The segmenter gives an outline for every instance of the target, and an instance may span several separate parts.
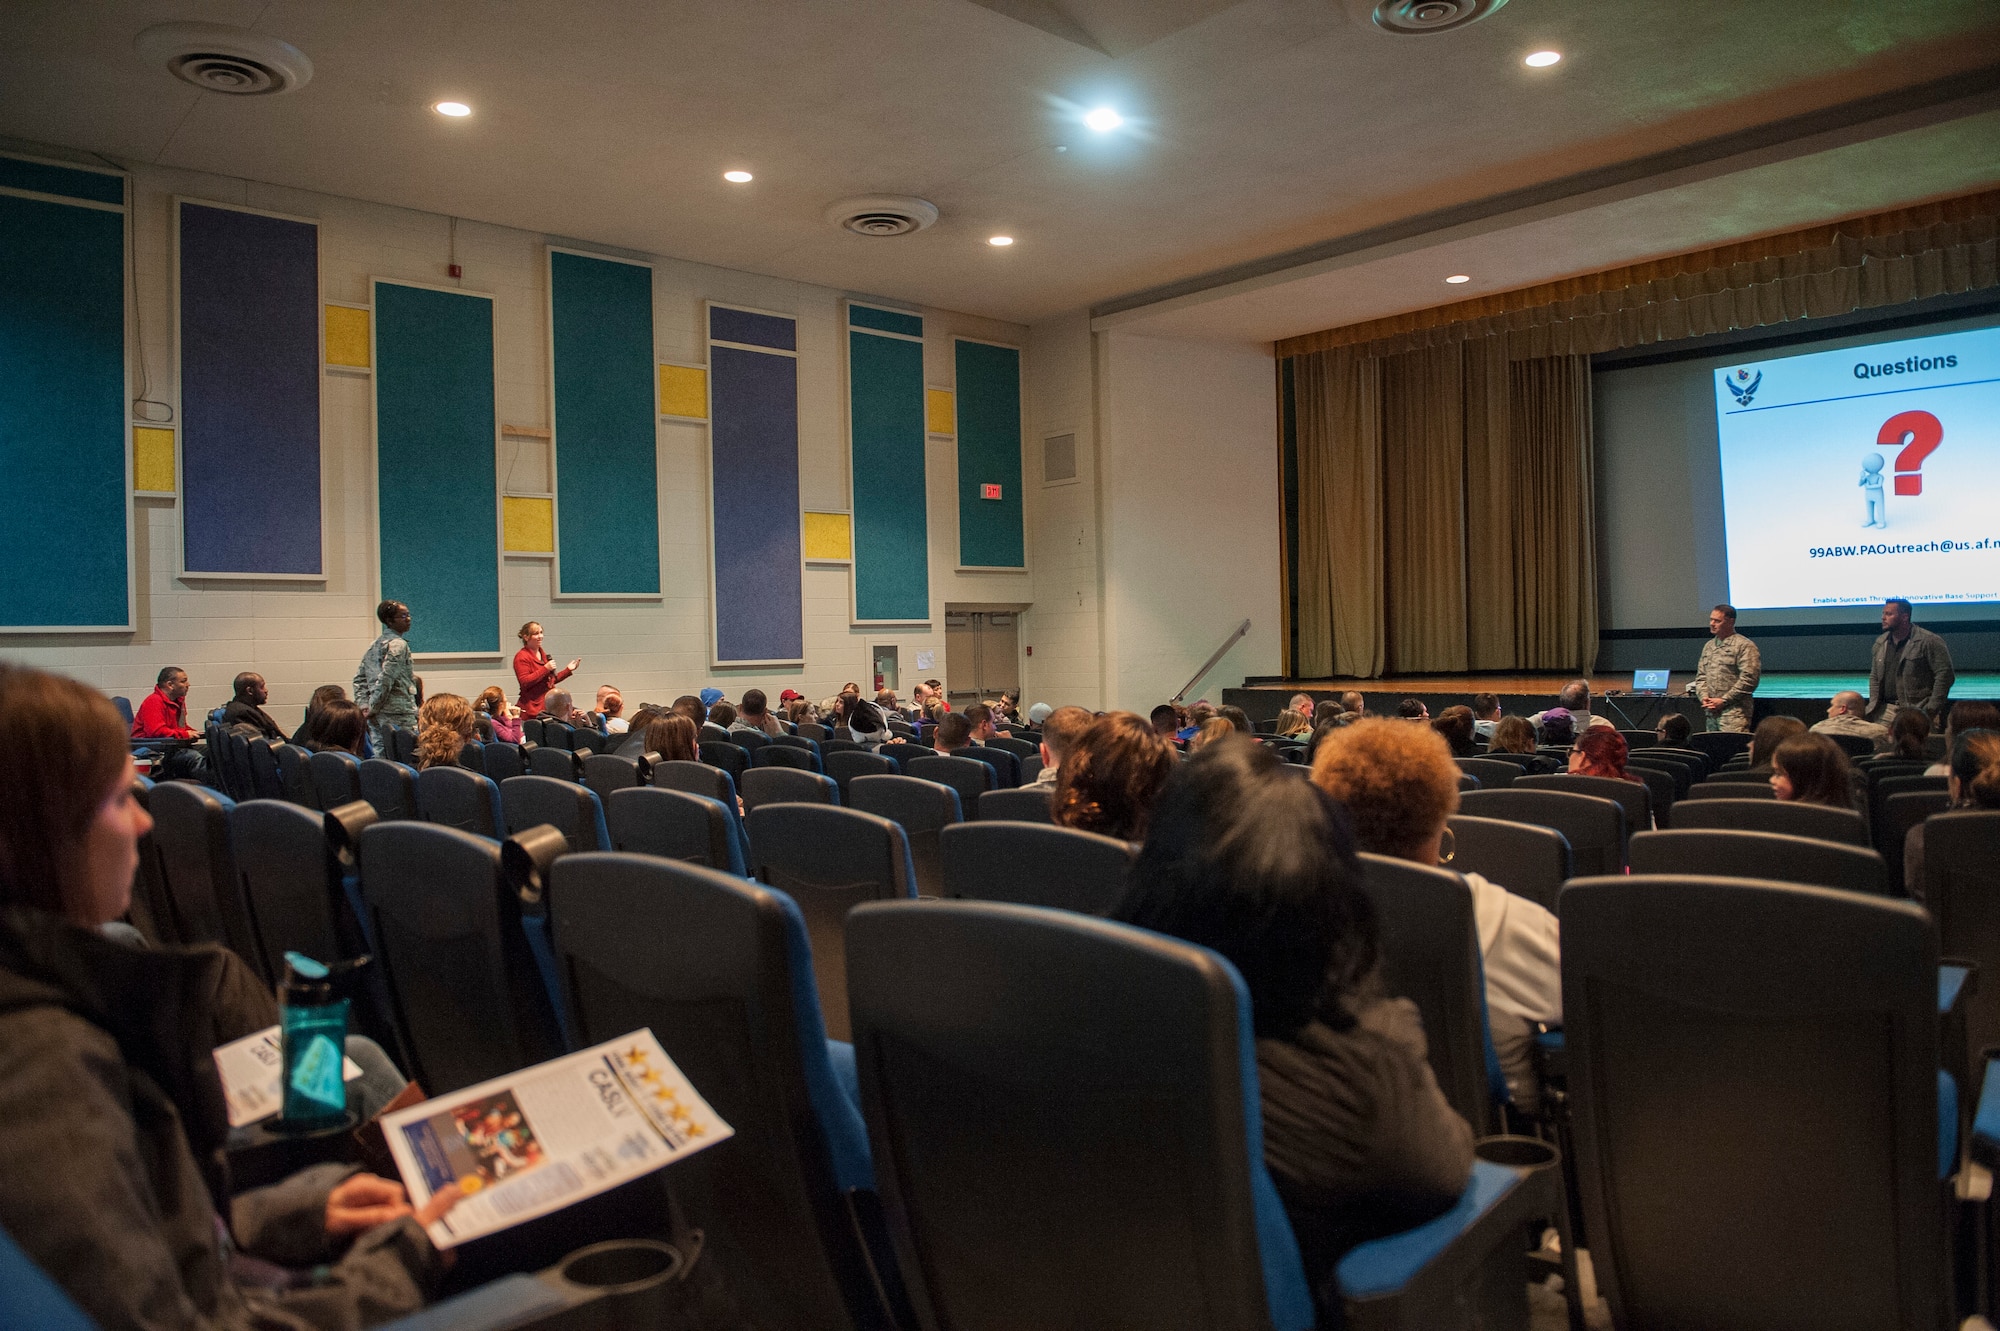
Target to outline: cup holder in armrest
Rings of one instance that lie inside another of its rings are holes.
[[[1553,1145],[1533,1137],[1514,1135],[1495,1135],[1476,1139],[1473,1152],[1478,1159],[1491,1163],[1524,1170],[1535,1170],[1548,1168],[1560,1162],[1560,1152]]]
[[[555,1268],[560,1278],[574,1285],[615,1294],[633,1293],[670,1283],[677,1278],[682,1262],[681,1253],[666,1242],[642,1239],[621,1239],[590,1245],[569,1255]]]

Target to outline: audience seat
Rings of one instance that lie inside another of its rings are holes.
[[[1616,801],[1551,789],[1522,789],[1518,783],[1508,789],[1473,792],[1460,796],[1460,812],[1469,816],[1495,818],[1552,828],[1563,835],[1570,847],[1574,874],[1614,873],[1623,868],[1624,806]]]
[[[740,784],[741,799],[746,814],[765,804],[794,802],[836,805],[841,803],[835,781],[807,770],[781,766],[767,766],[749,770],[743,774]]]
[[[784,735],[768,737],[768,744],[798,749],[812,754],[816,759],[821,753],[818,742],[811,738],[789,734]]]
[[[521,745],[497,740],[483,744],[484,774],[497,782],[503,781],[512,777],[528,774],[527,752]]]
[[[305,808],[316,810],[320,809],[311,766],[312,754],[299,745],[273,743],[272,750],[279,772],[284,799]]]
[[[537,748],[528,753],[527,772],[523,775],[533,775],[562,781],[577,782],[581,780],[582,770],[582,756],[571,750],[550,745]]]
[[[635,788],[645,784],[641,761],[636,758],[604,753],[593,753],[582,756],[582,782],[602,800],[606,800],[616,790]],[[650,762],[643,766],[649,772]]]
[[[1656,823],[1663,823],[1671,805],[1685,794],[1692,784],[1693,778],[1689,770],[1669,761],[1650,761],[1636,755],[1628,759],[1627,771],[1645,783],[1650,797],[1650,804]]]
[[[547,743],[544,717],[531,716],[522,718],[521,725],[524,745],[539,747]]]
[[[732,743],[709,741],[703,741],[698,746],[699,758],[701,762],[715,767],[727,773],[733,780],[739,782],[744,772],[749,769],[750,761],[748,751]]]
[[[1847,753],[1851,760],[1870,756],[1874,753],[1874,741],[1867,736],[1834,733],[1826,735]]]
[[[1935,814],[1924,823],[1924,903],[1937,924],[1940,946],[1946,957],[1977,963],[1982,978],[1969,996],[1966,1019],[1969,1048],[1974,1054],[2000,1043],[2000,811],[1964,810]]]
[[[976,801],[975,817],[982,821],[1050,822],[1052,787],[1023,788],[982,792]]]
[[[1872,780],[1878,782],[1886,777],[1923,776],[1934,760],[1928,759],[1906,759],[1883,757],[1871,761],[1856,763],[1857,767],[1866,772]]]
[[[891,775],[858,775],[850,780],[845,802],[849,807],[890,819],[904,828],[919,889],[924,896],[942,896],[944,890],[938,837],[944,827],[962,822],[963,807],[958,792],[950,786],[909,776]]]
[[[1689,801],[1720,800],[1775,800],[1775,793],[1767,779],[1753,782],[1735,782],[1710,778],[1691,787],[1685,799]]]
[[[487,770],[485,746],[476,741],[467,741],[461,748],[456,760],[458,765],[482,775],[491,775]]]
[[[252,773],[254,797],[262,799],[283,799],[285,795],[284,780],[278,768],[274,742],[263,738],[247,742]]]
[[[704,722],[698,729],[697,744],[705,744],[713,742],[734,743],[731,733],[727,728],[712,722]]]
[[[282,973],[284,953],[293,950],[325,964],[360,952],[359,934],[341,924],[350,908],[343,889],[343,869],[326,836],[323,815],[282,801],[249,801],[233,808],[229,820],[243,899],[274,978]]]
[[[976,811],[977,798],[986,791],[999,788],[997,768],[993,765],[953,755],[918,757],[904,765],[905,774],[920,779],[933,781],[949,786],[958,792],[961,808],[969,812]]]
[[[576,1043],[584,1046],[648,1027],[735,1135],[726,1148],[699,1153],[669,1171],[675,1197],[707,1237],[702,1260],[714,1262],[748,1326],[875,1328],[909,1326],[900,1289],[874,1193],[866,1131],[853,1093],[852,1048],[826,1039],[805,919],[798,905],[784,894],[709,870],[635,855],[564,856],[551,869],[550,920]],[[701,798],[662,790],[622,790],[612,804],[635,796],[695,802]]]
[[[138,864],[134,878],[132,899],[126,919],[154,946],[179,946],[183,943],[173,901],[166,882],[153,832],[149,831],[139,839],[137,847]],[[134,777],[135,797],[142,807],[149,807],[154,782],[144,777]]]
[[[944,895],[948,897],[1064,909],[1092,915],[1105,915],[1123,895],[1126,873],[1137,849],[1131,843],[1098,834],[1032,822],[984,821],[952,824],[940,830],[939,841]]]
[[[1044,766],[1039,753],[1020,758],[1020,780],[1023,787],[1033,785],[1037,780]],[[1308,760],[1301,755],[1295,760],[1302,763]]]
[[[733,811],[714,798],[672,789],[641,787],[613,791],[604,803],[607,828],[614,851],[644,854],[696,864],[741,876],[746,874],[742,837]]]
[[[745,819],[751,850],[751,870],[758,881],[788,893],[800,905],[811,937],[813,959],[827,1031],[835,1039],[849,1039],[844,923],[849,909],[858,902],[914,897],[917,891],[905,835],[899,825],[884,817],[830,805],[782,803],[751,809]]]
[[[193,782],[171,781],[157,783],[148,796],[148,810],[154,822],[152,838],[182,944],[219,943],[237,954],[268,982],[276,978],[263,952],[235,863],[229,816],[236,805],[224,795]]]
[[[894,761],[857,745],[852,750],[835,750],[828,741],[823,759],[825,774],[836,782],[843,804],[848,802],[849,784],[854,777],[865,775],[895,775],[898,770]]]
[[[1682,830],[1635,833],[1631,845],[1631,872],[1635,874],[1726,877],[1798,883],[1880,895],[1893,895],[1882,857],[1872,849],[1808,837],[1761,831],[1722,829]]]
[[[1887,801],[1896,795],[1919,792],[1948,793],[1948,777],[1916,774],[1873,778],[1868,795],[1869,821],[1876,833],[1874,843],[1887,859],[1892,848],[1887,839],[1890,834],[1887,813]],[[1899,841],[1893,848],[1899,853],[1901,848]]]
[[[996,790],[1017,788],[1020,783],[1020,760],[1015,754],[990,746],[972,746],[957,751],[954,756],[985,763],[994,769]]]
[[[769,742],[770,738],[761,731],[733,728],[727,731],[728,742],[734,743],[743,748],[750,754],[754,764],[756,752]]]
[[[1709,761],[1711,769],[1717,768],[1730,759],[1746,753],[1750,747],[1753,737],[1750,732],[1707,731],[1697,730],[1688,736],[1687,747],[1703,754]]]
[[[1889,796],[1883,803],[1881,819],[1870,840],[1880,850],[1891,874],[1892,882],[1900,887],[1907,881],[1906,850],[1909,831],[1935,815],[1951,809],[1949,791],[1906,791]]]
[[[1866,826],[1860,815],[1851,810],[1793,802],[1783,802],[1773,799],[1704,799],[1676,804],[1670,812],[1668,823],[1673,830],[1733,830],[1778,833],[1864,847],[1870,844]]]
[[[772,742],[756,749],[750,756],[752,769],[789,769],[817,775],[821,770],[821,761],[813,751]]]
[[[796,732],[799,736],[812,739],[816,741],[824,741],[832,738],[832,732],[825,726],[815,722],[804,722],[798,724]]]
[[[611,846],[599,797],[586,786],[550,778],[531,775],[512,779],[499,786],[504,832],[511,837],[543,824],[554,826],[566,839],[570,853],[609,851]]]
[[[1448,825],[1453,835],[1454,854],[1448,867],[1460,873],[1477,873],[1505,889],[1554,911],[1561,886],[1571,875],[1571,848],[1562,833],[1552,828],[1494,818],[1460,814],[1450,817]]]
[[[1522,774],[1518,764],[1483,757],[1455,758],[1456,764],[1462,772],[1478,779],[1480,789],[1496,789],[1508,787]]]
[[[418,808],[421,821],[455,828],[498,841],[505,826],[499,787],[490,778],[456,767],[434,767],[417,774]]]
[[[360,773],[360,761],[352,754],[335,750],[311,753],[309,760],[309,770],[316,796],[315,809],[330,810],[363,798]]]
[[[419,818],[418,774],[410,767],[382,758],[365,759],[358,765],[357,774],[362,796],[376,811],[379,818],[385,822]]]
[[[1956,1161],[1956,1117],[1940,1099],[1937,934],[1920,906],[1854,893],[1728,878],[1622,876],[1573,880],[1562,896],[1564,996],[1577,1174],[1598,1283],[1617,1325],[1633,1327],[1945,1329],[1952,1317],[1951,1241],[1942,1180]]]
[[[882,744],[876,751],[879,755],[892,761],[896,765],[898,773],[907,773],[908,763],[916,759],[936,756],[933,749],[908,741],[893,741]]]
[[[1753,769],[1743,768],[1716,771],[1706,778],[1704,784],[1713,785],[1736,784],[1768,784],[1770,777],[1769,768]]]
[[[1009,753],[1020,759],[1039,755],[1039,744],[1007,735],[1000,735],[991,740],[984,741],[984,747],[991,749],[998,749]]]
[[[392,728],[390,736],[392,751],[389,756],[394,760],[414,766],[416,762],[417,732],[407,728],[398,726]]]
[[[221,736],[222,768],[227,777],[232,796],[240,801],[256,798],[255,776],[249,756],[249,738],[233,730],[222,730]],[[216,751],[212,745],[211,755]]]
[[[1616,779],[1568,773],[1548,775],[1519,777],[1512,788],[1517,791],[1549,790],[1615,800],[1623,807],[1627,843],[1632,834],[1653,827],[1651,790],[1644,784]]]

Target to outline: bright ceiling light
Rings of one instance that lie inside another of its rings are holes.
[[[997,235],[989,238],[989,244],[998,247],[1002,247],[1011,246],[1014,242],[1013,237],[1005,235]]]
[[[749,183],[754,179],[751,172],[740,170],[732,170],[724,173],[722,178],[731,183]]]
[[[440,101],[433,106],[434,111],[441,115],[454,118],[462,118],[472,115],[472,109],[465,103],[454,101]]]
[[[1471,280],[1469,275],[1461,274],[1448,276],[1444,279],[1447,284],[1464,284]]]
[[[1099,107],[1088,112],[1084,117],[1084,122],[1089,129],[1101,133],[1109,132],[1118,128],[1124,123],[1124,118],[1114,109],[1107,107]]]
[[[1552,50],[1543,50],[1532,53],[1525,57],[1524,62],[1529,68],[1541,68],[1556,65],[1562,58],[1561,52]]]

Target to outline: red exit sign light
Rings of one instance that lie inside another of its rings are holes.
[[[986,500],[1000,500],[1002,496],[1002,487],[998,484],[982,483],[981,488],[981,499]]]

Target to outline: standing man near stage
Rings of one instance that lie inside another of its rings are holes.
[[[384,628],[364,654],[353,682],[354,701],[365,710],[374,753],[381,758],[394,756],[391,732],[397,726],[414,729],[418,716],[410,646],[405,637],[412,623],[409,608],[399,601],[384,601],[378,606],[377,616]]]
[[[1750,729],[1752,698],[1761,676],[1761,656],[1755,644],[1735,630],[1737,613],[1732,605],[1717,604],[1709,616],[1710,642],[1704,645],[1691,690],[1699,700],[1705,714],[1707,731],[1745,732]]]
[[[1891,598],[1885,601],[1880,621],[1884,631],[1874,644],[1865,718],[1888,726],[1901,708],[1915,708],[1925,713],[1935,726],[1941,725],[1955,674],[1950,654],[1941,636],[1913,624],[1911,602],[1902,598]]]

